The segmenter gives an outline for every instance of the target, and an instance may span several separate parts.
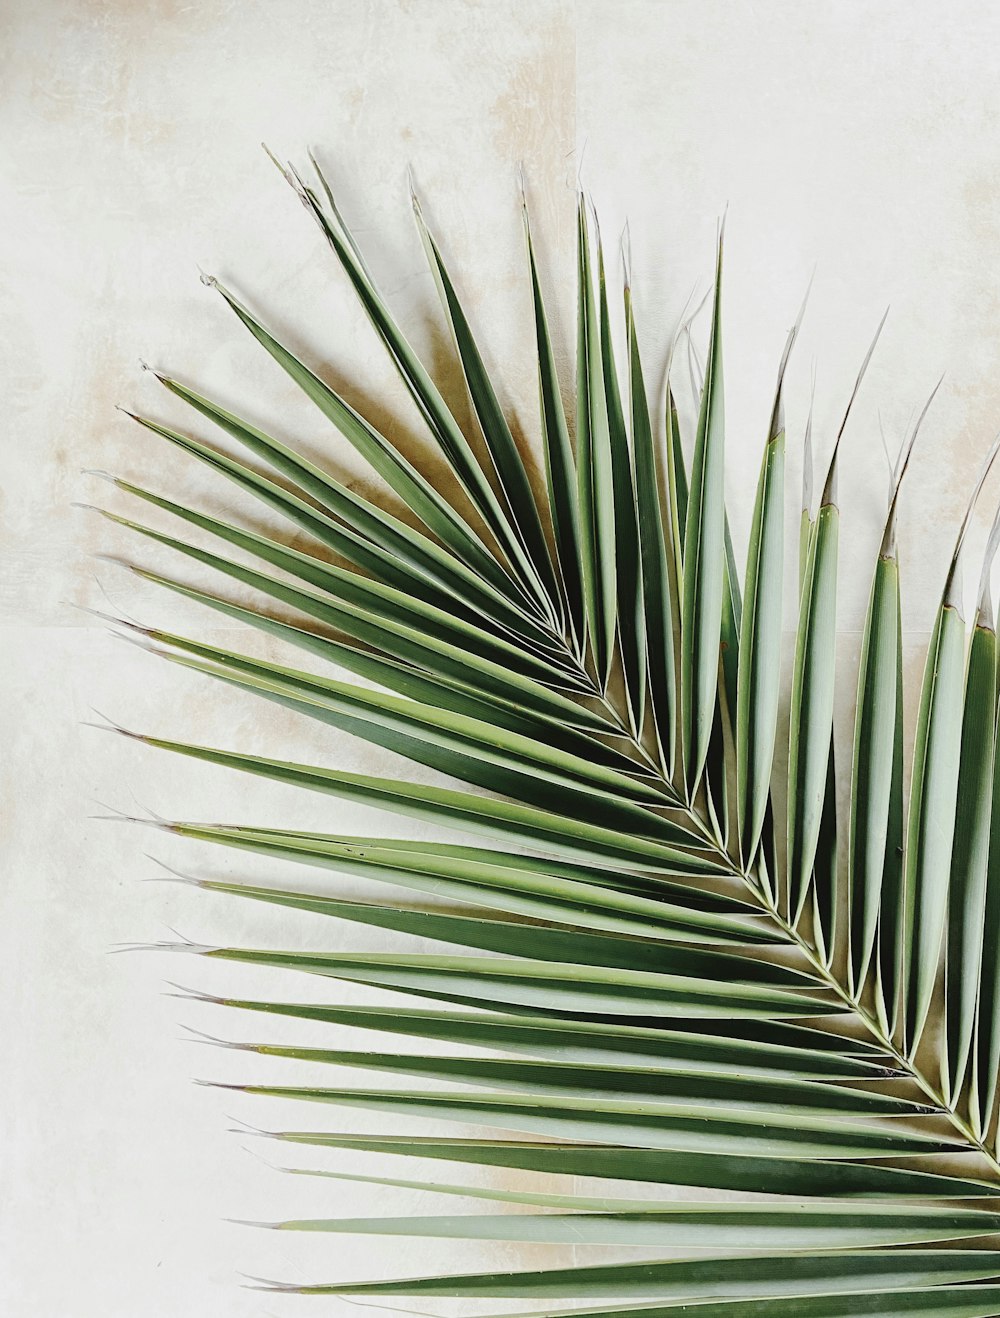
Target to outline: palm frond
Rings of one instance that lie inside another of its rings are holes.
[[[626,1246],[645,1251],[644,1262],[349,1283],[266,1283],[265,1289],[314,1295],[440,1297],[512,1301],[581,1314],[991,1315],[1000,1312],[998,1089],[1000,1085],[1000,758],[997,754],[998,658],[989,569],[1000,533],[990,536],[971,636],[957,585],[969,515],[949,567],[922,683],[909,803],[904,801],[901,570],[896,541],[901,481],[925,407],[899,462],[874,570],[858,676],[836,672],[839,447],[875,343],[856,378],[815,515],[805,493],[788,754],[778,743],[785,543],[785,379],[801,316],[788,335],[766,434],[742,580],[726,508],[720,229],[704,371],[684,325],[699,408],[687,461],[671,349],[662,417],[648,399],[631,270],[625,276],[623,370],[614,350],[617,299],[596,222],[582,196],[578,204],[576,418],[570,430],[524,199],[528,287],[538,364],[543,494],[501,404],[439,239],[412,201],[477,428],[469,437],[390,312],[323,175],[308,183],[291,167],[282,171],[322,233],[418,409],[461,495],[460,507],[224,287],[210,280],[241,323],[405,507],[399,518],[185,382],[157,375],[168,392],[223,432],[255,466],[194,435],[133,412],[138,425],[250,494],[296,533],[296,546],[119,477],[113,483],[134,504],[172,519],[174,534],[113,509],[112,521],[243,590],[239,599],[133,562],[141,577],[329,665],[318,673],[123,619],[121,631],[157,656],[407,758],[445,781],[373,776],[315,764],[128,732],[147,746],[482,838],[476,845],[192,821],[156,823],[181,839],[306,866],[307,879],[268,886],[235,878],[185,880],[201,890],[400,936],[404,950],[374,952],[336,938],[328,950],[176,944],[176,952],[409,995],[413,1005],[224,997],[184,990],[181,997],[254,1018],[309,1021],[331,1033],[327,1046],[205,1041],[274,1060],[274,1082],[226,1087],[333,1109],[454,1124],[454,1136],[270,1131],[280,1144],[370,1155],[372,1170],[299,1173],[442,1195],[443,1211],[415,1217],[298,1219],[268,1224],[286,1231]],[[837,820],[833,705],[840,680],[857,689],[849,817]],[[409,1052],[349,1048],[341,1032],[361,1028],[408,1041]],[[462,1167],[522,1170],[531,1178],[503,1190],[463,1179]],[[451,1164],[442,1182],[398,1171],[398,1158]],[[363,878],[385,897],[350,899],[337,886],[339,876]],[[281,1083],[287,1061],[313,1067],[313,1084]],[[644,1186],[642,1197],[601,1189],[607,1179]],[[553,1175],[583,1178],[572,1194],[552,1190]]]

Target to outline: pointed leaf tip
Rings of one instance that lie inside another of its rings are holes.
[[[821,503],[827,504],[834,503],[836,499],[836,467],[840,444],[863,381],[884,328],[889,312],[888,306],[880,321],[857,375],[834,445],[830,460]]]

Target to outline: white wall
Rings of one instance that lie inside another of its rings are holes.
[[[992,4],[783,0],[459,3],[454,0],[210,0],[191,6],[170,0],[7,0],[1,20],[2,187],[0,581],[3,633],[0,927],[0,1310],[14,1318],[186,1318],[356,1312],[346,1304],[265,1297],[237,1288],[237,1272],[303,1280],[538,1263],[542,1250],[255,1234],[221,1219],[442,1209],[420,1195],[280,1177],[242,1150],[272,1148],[225,1132],[233,1117],[262,1125],[350,1126],[349,1120],[192,1086],[191,1078],[278,1077],[279,1071],[182,1042],[179,1022],[248,1039],[277,1030],[161,996],[164,980],[306,998],[324,990],[168,956],[108,955],[114,944],[172,936],[264,943],[352,936],[146,881],[158,873],[145,851],[196,873],[275,876],[272,869],[89,817],[113,809],[344,831],[415,831],[372,812],[298,798],[83,728],[92,706],[138,730],[388,772],[393,758],[244,700],[122,645],[70,604],[88,605],[242,644],[245,639],[92,556],[98,551],[169,563],[71,501],[127,503],[80,468],[103,468],[213,508],[242,508],[234,494],[114,412],[117,402],[182,419],[136,362],[140,357],[217,393],[348,473],[359,466],[196,277],[198,263],[224,278],[399,434],[421,435],[390,369],[311,225],[258,147],[260,139],[300,160],[311,144],[329,168],[379,278],[417,342],[430,346],[433,293],[407,209],[405,170],[410,163],[524,431],[535,434],[533,367],[515,174],[523,161],[562,342],[572,340],[573,188],[579,164],[612,245],[629,217],[642,334],[657,377],[671,328],[692,288],[706,289],[717,217],[728,203],[726,337],[732,505],[742,534],[781,341],[815,262],[819,270],[790,394],[794,453],[816,363],[818,445],[828,447],[859,359],[887,302],[893,310],[844,448],[843,657],[848,680],[885,491],[877,411],[893,444],[941,371],[948,371],[909,483],[903,535],[911,648],[916,662],[965,493],[1000,420],[998,283],[1000,151],[996,70],[1000,15]]]

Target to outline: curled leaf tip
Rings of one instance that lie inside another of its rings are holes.
[[[200,1002],[212,1005],[227,1005],[228,1000],[181,984],[175,981],[165,980],[163,984],[174,992],[164,993],[164,996],[176,998],[183,1000]]]
[[[584,163],[589,142],[589,138],[585,138],[581,148],[577,168],[577,190],[582,196],[583,186],[582,180],[583,176]]]
[[[995,625],[991,587],[992,581],[992,568],[1000,543],[1000,508],[999,506],[993,520],[987,542],[980,577],[977,610],[977,622],[991,630]]]
[[[592,194],[588,193],[586,195],[585,204],[589,209],[595,232],[595,239],[598,249],[598,257],[603,265],[603,255],[601,251],[601,243],[602,245],[600,222],[596,204]]]
[[[241,1284],[243,1289],[276,1294],[298,1294],[301,1288],[289,1283],[272,1282],[265,1279],[244,1275],[245,1279]]]
[[[135,739],[141,739],[140,735],[130,731],[113,720],[94,707],[90,707],[90,712],[104,722],[84,722],[82,726],[90,726],[100,730],[113,731]]]
[[[769,439],[774,440],[785,429],[783,399],[784,378],[794,345],[798,336],[807,305],[812,281],[811,277],[799,310],[793,325],[788,333],[779,365],[777,382],[771,419]]]
[[[249,1134],[258,1137],[272,1139],[283,1139],[282,1133],[270,1131],[257,1127],[241,1118],[227,1115],[227,1119],[235,1123],[229,1132],[244,1135]]]
[[[204,886],[202,882],[196,878],[183,875],[164,865],[162,867],[166,872],[160,875],[156,875],[144,878],[141,882],[148,883],[169,883],[199,888]],[[162,865],[162,861],[157,863]]]
[[[181,1022],[181,1028],[190,1038],[181,1035],[182,1042],[196,1043],[215,1046],[226,1049],[238,1051],[246,1051],[250,1046],[219,1038],[210,1034],[196,1029]]]
[[[923,423],[944,379],[943,374],[932,389],[911,430],[908,438],[904,440],[892,476],[892,485],[886,522],[880,551],[883,556],[888,556],[894,553],[899,495],[904,477],[908,469],[916,441]]]
[[[959,565],[972,517],[980,495],[1000,450],[1000,433],[998,433],[982,463],[958,533],[944,588],[943,602],[945,606],[951,606],[961,612],[961,592],[959,578]]]
[[[889,312],[888,306],[879,323],[857,375],[832,451],[822,498],[824,505],[836,502],[836,467],[840,444],[864,379],[885,325]]]
[[[251,1092],[252,1087],[244,1085],[202,1079],[195,1077],[191,1082],[197,1086],[242,1093]]]

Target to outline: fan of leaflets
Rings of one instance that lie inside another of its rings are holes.
[[[143,736],[140,741],[210,763],[482,837],[482,847],[191,822],[163,824],[176,835],[310,866],[313,881],[299,890],[199,879],[202,888],[359,925],[358,952],[197,946],[198,955],[299,973],[275,1001],[205,998],[260,1020],[259,1054],[316,1062],[317,1086],[260,1085],[245,1092],[302,1100],[303,1128],[272,1132],[281,1142],[371,1153],[372,1182],[438,1192],[442,1212],[428,1216],[287,1221],[280,1229],[634,1247],[624,1262],[532,1271],[269,1283],[273,1290],[314,1295],[520,1301],[522,1313],[761,1315],[1000,1315],[1000,1168],[996,1153],[1000,1026],[1000,757],[994,755],[999,666],[987,562],[971,634],[955,581],[965,526],[947,572],[920,691],[909,800],[904,802],[900,589],[895,527],[903,448],[873,575],[860,664],[852,765],[833,763],[838,550],[837,442],[817,507],[786,529],[782,380],[797,332],[788,335],[762,455],[745,565],[734,555],[725,510],[720,238],[696,433],[682,437],[671,384],[664,408],[650,407],[629,287],[624,288],[625,359],[615,362],[604,254],[583,198],[578,210],[578,322],[575,418],[566,416],[525,212],[538,367],[544,496],[532,484],[437,241],[413,207],[468,390],[477,434],[466,434],[387,308],[320,172],[312,185],[291,169],[285,175],[317,224],[405,383],[463,498],[462,510],[223,286],[210,280],[241,323],[410,512],[404,522],[188,384],[160,374],[163,386],[228,437],[246,460],[141,415],[138,423],[261,500],[276,524],[273,539],[121,479],[119,489],[176,520],[175,535],[109,512],[115,521],[243,588],[253,605],[134,566],[139,575],[330,663],[328,676],[280,666],[172,633],[120,623],[161,655],[446,774],[449,787],[339,771],[335,758],[319,766]],[[800,537],[800,579],[787,746],[778,736],[785,535]],[[312,976],[409,995],[411,1006],[325,1005],[295,995]],[[385,1135],[314,1133],[307,1122],[314,1105],[385,1114]],[[269,1045],[266,1026],[275,1015],[328,1025],[326,1049]],[[469,1165],[536,1172],[533,1191],[487,1189]],[[364,926],[440,945],[437,951],[366,952]],[[337,897],[337,874],[373,880],[384,902]],[[395,1134],[401,1117],[454,1123],[449,1137]],[[384,1031],[388,1052],[352,1051],[344,1034]],[[834,782],[851,776],[849,814],[837,819]],[[578,1177],[579,1194],[549,1193],[554,1174]]]

